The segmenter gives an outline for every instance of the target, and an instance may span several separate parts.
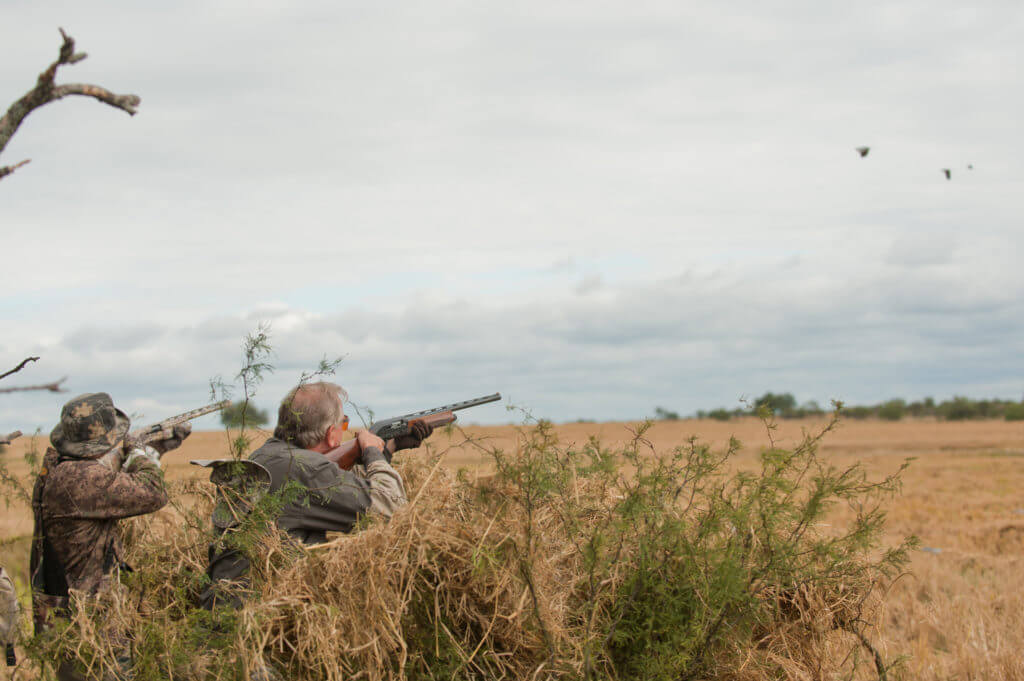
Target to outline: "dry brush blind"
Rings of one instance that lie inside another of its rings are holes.
[[[288,679],[733,679],[873,678],[887,676],[890,664],[871,646],[872,627],[879,615],[886,583],[900,572],[913,539],[887,549],[879,546],[885,498],[899,491],[900,473],[872,482],[859,465],[836,469],[817,453],[821,440],[836,422],[787,450],[770,441],[760,454],[757,471],[733,467],[738,441],[717,452],[693,438],[668,452],[654,452],[640,427],[627,447],[608,448],[595,438],[578,447],[561,444],[547,422],[523,428],[513,452],[470,441],[492,458],[496,473],[483,479],[445,469],[442,452],[398,463],[413,501],[388,523],[369,522],[360,530],[309,550],[295,547],[273,528],[274,505],[284,500],[268,496],[233,541],[252,561],[248,582],[237,586],[245,607],[207,612],[193,605],[205,578],[212,492],[206,482],[176,483],[174,508],[130,523],[130,561],[136,568],[123,587],[100,600],[80,601],[72,627],[29,645],[37,661],[71,653],[97,668],[114,668],[116,651],[103,646],[105,629],[132,632],[137,679],[180,678],[241,679],[264,663]],[[840,530],[821,522],[836,503],[853,507],[855,520]]]

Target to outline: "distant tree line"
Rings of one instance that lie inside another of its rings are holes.
[[[953,421],[987,419],[1004,419],[1008,421],[1024,421],[1024,402],[998,399],[975,399],[959,396],[937,403],[933,397],[927,397],[922,400],[909,402],[896,397],[874,405],[843,406],[841,413],[844,417],[858,420],[873,418],[889,421],[898,421],[904,418],[931,418],[944,421]],[[792,393],[776,393],[768,392],[742,407],[731,409],[721,408],[696,411],[696,418],[726,421],[736,417],[756,415],[762,407],[768,408],[775,417],[785,419],[823,416],[829,412],[816,402],[810,401],[800,404]],[[676,420],[681,418],[678,413],[661,407],[655,407],[655,418],[659,420]]]

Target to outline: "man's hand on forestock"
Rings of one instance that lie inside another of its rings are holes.
[[[169,451],[178,448],[182,443],[191,433],[191,423],[184,423],[186,424],[177,425],[173,427],[171,436],[164,439],[151,442],[150,445],[162,455]]]
[[[411,422],[410,427],[411,432],[407,435],[399,437],[394,439],[394,447],[395,451],[418,448],[422,443],[422,441],[429,437],[433,431],[433,427],[422,421],[416,420]]]

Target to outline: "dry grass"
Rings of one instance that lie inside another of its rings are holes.
[[[1024,663],[1019,651],[1024,647],[1024,599],[1016,585],[1024,546],[1024,503],[1018,491],[1024,487],[1024,425],[1002,422],[934,423],[847,422],[825,440],[822,452],[839,465],[861,459],[875,476],[894,471],[906,456],[919,457],[905,475],[904,494],[890,505],[888,535],[894,541],[907,534],[918,534],[923,545],[938,552],[918,552],[912,560],[911,573],[897,582],[888,598],[889,605],[873,637],[886,659],[907,655],[905,677],[913,679],[1024,679]],[[685,421],[657,423],[647,435],[657,450],[673,448],[693,433],[720,446],[733,434],[750,445],[738,464],[751,459],[766,438],[760,422],[748,420],[729,423]],[[4,538],[0,557],[22,580],[31,521],[25,508],[12,505],[0,521],[0,532]],[[205,477],[202,471],[188,466],[187,459],[216,457],[227,451],[224,433],[197,433],[166,461],[170,479]],[[610,443],[630,440],[627,424],[568,424],[557,428],[561,440],[582,442],[593,433]],[[477,453],[465,448],[451,452],[444,461],[448,467],[487,473],[487,466]],[[472,437],[486,437],[499,446],[512,444],[516,431],[507,427],[467,428]],[[782,422],[777,437],[792,444],[799,438],[802,427],[814,428],[815,422]],[[19,455],[29,443],[22,440],[5,455],[14,473],[23,472]],[[314,624],[283,620],[275,630],[282,635],[288,627]],[[316,601],[316,593],[280,596]],[[831,522],[840,525],[850,518],[837,512]],[[375,532],[358,541],[371,546]],[[444,434],[434,437],[442,445]]]

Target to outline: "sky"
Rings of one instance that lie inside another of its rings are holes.
[[[1024,390],[1024,270],[1021,266],[1024,91],[1020,87],[1024,5],[1008,1],[735,2],[301,2],[214,0],[174,3],[5,1],[0,9],[0,107],[24,94],[57,54],[62,26],[90,58],[60,70],[56,81],[94,83],[143,100],[135,117],[86,98],[68,98],[31,113],[0,157],[0,165],[33,160],[0,183],[3,264],[0,268],[0,373],[31,354],[42,358],[2,385],[40,384],[66,375],[68,393],[0,394],[0,430],[52,428],[63,402],[79,392],[108,391],[126,412],[152,421],[209,401],[209,379],[237,374],[245,335],[269,324],[274,367],[253,400],[272,411],[287,389],[324,357],[343,358],[335,378],[359,405],[389,416],[500,391],[506,403],[555,420],[639,420],[660,407],[686,414],[774,391],[821,402],[875,403],[891,397],[1021,397]],[[468,423],[514,422],[518,414],[494,403],[462,414]]]

